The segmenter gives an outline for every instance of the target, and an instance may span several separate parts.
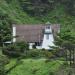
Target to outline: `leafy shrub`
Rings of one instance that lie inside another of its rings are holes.
[[[17,43],[16,43],[9,45],[8,46],[3,48],[3,53],[6,55],[13,57],[18,57],[25,53],[26,53],[27,50],[29,50],[28,46],[29,45],[24,42],[19,42]]]
[[[1,63],[5,65],[9,63],[9,58],[7,56],[1,55],[0,58],[0,65]]]
[[[64,50],[56,49],[57,50],[52,50],[52,52],[55,56],[56,57],[61,57],[65,55],[65,54]]]
[[[40,69],[35,68],[32,69],[32,74],[34,74]]]
[[[53,53],[47,50],[46,51],[45,49],[44,54],[46,58],[50,58],[54,57]]]
[[[50,62],[50,59],[46,59],[45,62],[46,63]]]
[[[44,51],[36,49],[32,49],[32,50],[27,51],[27,55],[25,56],[24,54],[25,57],[23,58],[27,57],[25,58],[29,57],[33,58],[34,56],[36,58],[45,57]]]
[[[5,65],[9,63],[9,59],[5,56],[1,55],[3,56],[0,56],[0,75],[6,75]]]
[[[52,72],[49,72],[49,75],[55,75],[54,72],[50,71]]]
[[[22,41],[17,43],[16,43],[18,47],[19,47],[21,52],[25,52],[25,51],[29,50],[29,45],[26,43]]]
[[[43,48],[42,51],[45,51],[45,48]]]
[[[67,67],[68,66],[68,62],[65,61],[62,66],[65,67]]]
[[[36,45],[34,43],[33,48],[34,49],[36,49]]]
[[[6,47],[3,48],[3,54],[14,57],[20,56],[20,50],[15,44],[11,44],[13,45],[10,45]]]
[[[30,50],[29,53],[29,57],[39,57],[39,50]]]

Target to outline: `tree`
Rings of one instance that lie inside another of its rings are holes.
[[[18,42],[16,43],[19,48],[21,53],[25,53],[26,56],[27,54],[28,49],[29,51],[29,47],[28,43],[21,41],[22,42]]]
[[[29,45],[27,43],[23,42],[16,42],[18,43],[11,44],[7,46],[4,46],[3,49],[3,54],[7,55],[11,57],[19,57],[24,55],[25,57],[27,54],[28,49],[29,51]]]
[[[0,55],[0,75],[6,75],[5,65],[8,63],[9,63],[9,61],[7,57],[2,55]]]
[[[22,7],[24,11],[25,11],[31,15],[34,16],[41,16],[46,14],[46,12],[47,14],[50,9],[51,11],[54,5],[55,0],[19,0]]]
[[[12,24],[11,20],[7,14],[6,13],[0,12],[0,46],[2,46],[4,42],[10,41],[11,39],[11,29],[12,31],[11,27],[12,29]]]
[[[70,63],[70,67],[73,61],[74,64],[74,55],[75,41],[75,37],[72,35],[70,30],[68,29],[66,29],[66,30],[62,32],[56,37],[55,41],[55,45],[58,47],[60,48],[58,49],[63,49],[61,50],[65,51],[66,55],[66,61],[68,61],[69,59]]]
[[[65,10],[68,14],[73,15],[75,16],[75,0],[58,0],[56,1],[65,6]]]

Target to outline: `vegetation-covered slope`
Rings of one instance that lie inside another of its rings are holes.
[[[22,24],[23,23],[24,24],[33,23],[31,24],[36,23],[44,23],[48,21],[50,21],[52,23],[59,23],[64,26],[64,25],[69,28],[73,28],[72,29],[74,32],[75,22],[75,16],[73,16],[69,14],[65,11],[65,7],[63,3],[65,2],[62,0],[58,1],[54,0],[51,1],[56,1],[53,9],[47,12],[47,14],[40,17],[36,16],[29,15],[25,9],[24,11],[22,7],[21,6],[21,2],[19,1],[27,1],[25,0],[10,0],[12,1],[8,0],[0,0],[0,12],[2,12],[7,13],[13,22],[14,23]],[[32,13],[31,10],[30,13]],[[52,0],[48,0],[50,1]]]
[[[18,23],[35,23],[33,22],[38,23],[39,21],[32,17],[31,17],[24,12],[23,11],[20,6],[18,0],[11,0],[11,2],[9,3],[6,2],[6,0],[0,0],[0,12],[7,13],[12,20],[13,22]]]

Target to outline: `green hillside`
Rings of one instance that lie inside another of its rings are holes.
[[[26,60],[22,60],[22,64],[21,64],[13,69],[10,73],[7,74],[10,75],[55,75],[52,73],[54,73],[59,70],[59,68],[63,63],[63,61],[55,60],[56,61],[46,62],[48,63],[44,62],[47,60],[45,59],[37,59],[39,60],[33,59],[24,59]]]
[[[8,0],[0,0],[0,12],[7,13],[13,22],[14,24],[14,22],[20,24],[29,24],[27,23],[31,24],[32,22],[32,24],[39,23],[44,23],[48,21],[50,21],[52,23],[60,23],[62,25],[73,29],[75,26],[75,16],[72,16],[66,13],[64,7],[65,9],[64,5],[57,3],[53,10],[52,10],[45,15],[46,16],[39,17],[35,17],[31,16],[24,11],[23,10],[21,6],[20,7],[20,3],[19,0],[10,0],[12,1]],[[6,2],[9,1],[11,2]]]

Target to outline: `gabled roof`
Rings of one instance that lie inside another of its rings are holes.
[[[12,26],[16,26],[16,32],[17,38],[16,36],[17,40],[17,41],[21,41],[30,42],[41,42],[43,39],[44,34],[44,30],[47,25],[43,24],[36,24],[34,25],[14,25]],[[51,25],[51,27],[55,34],[56,32],[57,34],[58,30],[60,30],[60,26],[57,24],[53,24],[55,25]]]

